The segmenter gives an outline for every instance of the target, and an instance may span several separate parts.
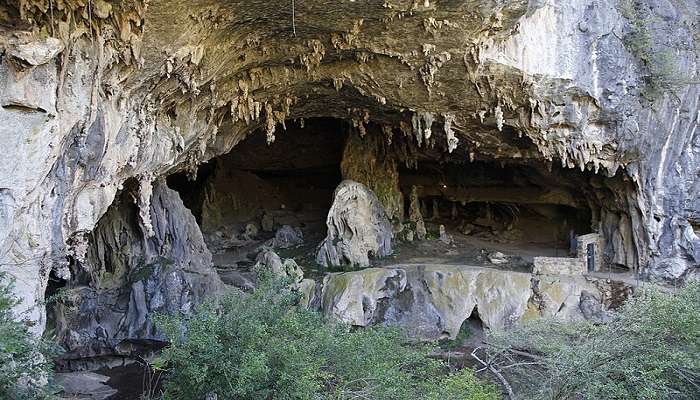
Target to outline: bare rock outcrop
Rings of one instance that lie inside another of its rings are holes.
[[[370,5],[358,2],[297,1],[295,10],[269,1],[195,1],[60,2],[26,0],[0,3],[0,141],[5,157],[0,166],[0,268],[17,279],[16,292],[23,302],[17,308],[39,334],[45,326],[44,299],[50,276],[59,274],[68,259],[83,259],[86,241],[127,181],[185,171],[194,175],[199,165],[230,150],[257,129],[271,142],[288,119],[321,117],[346,120],[363,133],[372,125],[379,125],[388,141],[399,136],[414,141],[401,149],[409,166],[428,153],[434,160],[485,160],[560,166],[595,173],[591,189],[580,199],[590,206],[596,227],[607,237],[605,257],[638,272],[642,278],[677,281],[692,277],[700,261],[700,143],[697,126],[700,94],[697,45],[697,0],[598,1],[522,1],[428,2],[391,0]],[[598,177],[619,176],[620,186],[606,186]]]
[[[124,343],[131,341],[161,341],[165,338],[155,327],[153,319],[154,314],[188,314],[207,297],[215,297],[223,290],[223,284],[212,266],[212,257],[205,244],[201,233],[190,211],[185,208],[177,193],[158,181],[154,186],[147,213],[152,225],[153,235],[149,236],[140,224],[137,210],[127,193],[101,219],[95,231],[87,239],[90,245],[84,262],[76,262],[70,266],[72,273],[71,279],[66,282],[62,297],[52,309],[51,315],[59,341],[68,351],[63,357],[65,363],[91,356],[120,354],[124,352]]]
[[[371,268],[360,271],[329,274],[323,282],[321,309],[323,313],[354,326],[384,325],[397,326],[413,337],[422,339],[455,338],[465,320],[477,310],[483,326],[490,329],[501,329],[530,319],[542,317],[553,317],[571,321],[586,318],[600,318],[605,312],[605,295],[593,281],[580,276],[548,276],[536,277],[527,273],[475,267],[465,267],[450,265],[399,265],[386,268]]]
[[[358,182],[347,180],[341,183],[335,191],[333,203],[329,211],[326,222],[327,228],[327,235],[321,244],[316,257],[318,263],[325,266],[336,266],[347,265],[359,267],[365,267],[370,265],[370,257],[383,257],[392,254],[392,226],[381,203],[374,193]]]

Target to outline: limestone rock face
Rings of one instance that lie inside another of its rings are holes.
[[[322,265],[329,266],[349,265],[363,267],[369,266],[371,257],[383,257],[392,254],[392,226],[381,203],[374,193],[358,182],[347,180],[341,183],[335,191],[333,203],[329,211],[326,222],[327,228],[327,235],[321,244],[317,254],[317,262]]]
[[[67,300],[58,302],[52,312],[58,339],[69,351],[64,357],[68,360],[97,355],[119,354],[124,343],[131,340],[158,341],[165,339],[155,327],[152,319],[155,314],[189,314],[196,305],[207,297],[215,297],[224,287],[212,265],[212,257],[190,211],[185,208],[177,193],[167,188],[164,183],[155,183],[148,209],[153,231],[152,237],[138,227],[136,208],[126,196],[111,208],[100,221],[95,231],[87,240],[91,245],[84,261],[71,265],[72,278],[66,284]]]
[[[538,277],[525,273],[475,267],[464,267],[448,265],[400,265],[387,268],[372,268],[359,271],[329,274],[324,280],[321,306],[324,313],[351,325],[364,326],[380,324],[400,327],[413,337],[424,339],[453,338],[457,335],[464,321],[476,311],[485,328],[501,329],[525,320],[545,316],[571,320],[598,317],[603,313],[605,295],[596,284],[582,277],[564,276],[552,276]]]
[[[43,304],[49,279],[65,267],[66,259],[82,258],[86,250],[83,238],[93,232],[126,182],[163,177],[180,170],[194,174],[200,164],[235,149],[235,145],[260,128],[271,142],[288,119],[321,117],[342,119],[370,135],[369,124],[379,126],[388,141],[399,136],[413,140],[413,147],[404,149],[407,165],[416,160],[414,148],[432,152],[433,159],[486,160],[521,163],[555,164],[597,173],[581,200],[588,203],[602,233],[608,238],[606,257],[654,279],[681,281],[696,276],[700,262],[700,142],[697,129],[700,92],[698,82],[697,0],[645,0],[629,2],[592,0],[542,1],[523,0],[339,2],[309,0],[286,6],[264,0],[233,1],[213,0],[62,2],[60,7],[47,7],[47,1],[27,0],[0,3],[0,143],[4,158],[0,166],[0,267],[17,279],[16,292],[23,301],[18,309],[39,333],[47,322]],[[622,184],[606,188],[597,175],[618,176]],[[640,31],[647,46],[633,45]]]
[[[399,187],[399,177],[396,160],[387,156],[383,136],[366,134],[364,139],[354,132],[347,140],[343,153],[341,168],[343,178],[361,183],[371,190],[378,198],[382,204],[390,221],[401,221],[403,217],[403,197]]]

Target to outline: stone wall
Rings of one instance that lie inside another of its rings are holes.
[[[594,271],[602,271],[604,263],[603,252],[605,241],[603,236],[598,233],[591,233],[589,234],[577,236],[577,256],[573,258],[571,257],[534,257],[533,274],[556,274],[581,275],[588,272],[587,248],[589,244],[595,244],[595,258]]]
[[[587,273],[585,261],[580,258],[558,257],[535,257],[534,260],[533,274],[542,275],[550,274],[554,275],[558,274],[575,275],[581,275]]]
[[[594,271],[602,271],[604,264],[603,251],[605,247],[605,241],[603,235],[596,233],[591,233],[589,234],[577,236],[577,257],[582,261],[584,274],[587,270],[587,248],[589,244],[595,244],[594,267]]]

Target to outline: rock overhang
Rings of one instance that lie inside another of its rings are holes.
[[[697,167],[688,156],[694,153],[693,128],[697,115],[697,89],[683,88],[677,113],[670,96],[652,108],[640,102],[641,70],[616,33],[627,24],[611,4],[580,0],[564,4],[524,1],[433,1],[339,2],[331,7],[316,1],[296,3],[293,20],[291,6],[259,1],[95,2],[81,3],[25,1],[2,6],[2,44],[19,31],[29,31],[40,41],[47,36],[57,37],[67,46],[58,56],[38,68],[53,68],[60,79],[45,84],[46,93],[56,93],[57,117],[31,128],[49,142],[12,143],[19,164],[33,159],[29,187],[2,189],[13,220],[7,224],[3,248],[12,249],[8,265],[26,264],[27,298],[39,298],[51,265],[30,260],[59,259],[74,253],[74,237],[92,229],[127,179],[151,180],[181,169],[193,170],[203,161],[229,151],[247,135],[262,126],[271,140],[280,124],[289,119],[328,116],[349,120],[357,127],[371,121],[399,130],[416,116],[435,120],[434,133],[448,122],[459,142],[456,155],[501,159],[542,159],[613,174],[623,165],[634,189],[618,196],[628,209],[635,250],[643,267],[653,269],[653,258],[675,265],[673,279],[693,268],[687,254],[698,238],[677,233],[689,225],[671,215],[681,211],[668,196],[694,197],[693,183],[684,183]],[[686,21],[681,13],[662,22],[677,25],[674,35],[693,42],[683,31]],[[516,134],[531,139],[534,149],[521,149],[504,136]],[[697,76],[696,57],[680,52],[681,66]],[[543,45],[548,51],[541,61],[517,58],[531,53]],[[12,107],[2,110],[8,121],[21,122]],[[537,29],[552,33],[547,40],[535,42]],[[104,129],[88,129],[97,122]],[[653,135],[662,128],[667,135]]]

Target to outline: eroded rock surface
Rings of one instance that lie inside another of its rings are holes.
[[[304,273],[297,263],[292,259],[282,259],[271,249],[264,249],[257,255],[256,263],[253,269],[259,273],[264,272],[268,272],[280,278],[288,280],[292,290],[298,291],[301,295],[300,304],[308,308],[317,303],[316,282],[312,279],[304,278]]]
[[[526,273],[475,267],[448,265],[399,265],[386,268],[372,268],[359,271],[329,274],[323,282],[321,310],[326,314],[354,326],[365,326],[380,324],[400,327],[413,337],[424,339],[455,338],[464,322],[472,315],[478,315],[485,328],[501,329],[525,320],[542,317],[554,317],[569,321],[586,318],[602,319],[611,303],[603,288],[608,284],[601,281],[580,276],[536,276]]]
[[[329,211],[326,222],[327,228],[327,235],[321,244],[316,257],[318,263],[327,266],[338,266],[347,265],[361,267],[366,267],[370,265],[370,257],[383,257],[392,254],[392,226],[382,204],[373,192],[362,184],[354,181],[346,180],[341,183],[335,191],[333,203]]]
[[[0,139],[5,159],[0,165],[0,266],[17,279],[16,291],[23,301],[19,309],[38,333],[46,325],[43,303],[50,275],[61,275],[67,259],[81,261],[87,250],[83,239],[93,231],[127,181],[135,179],[146,182],[181,170],[193,175],[201,163],[228,152],[252,132],[262,128],[266,141],[275,141],[289,119],[332,117],[347,120],[362,135],[371,123],[380,127],[387,142],[400,137],[412,140],[399,146],[405,164],[414,164],[424,151],[436,160],[475,160],[548,166],[555,164],[619,178],[614,186],[592,178],[591,188],[581,200],[591,205],[596,227],[608,238],[605,251],[612,262],[639,272],[642,277],[676,281],[696,276],[700,259],[700,203],[698,113],[697,1],[687,0],[602,1],[598,0],[547,1],[481,0],[472,2],[392,0],[381,2],[324,2],[313,0],[284,5],[263,0],[235,1],[164,0],[116,2],[79,2],[24,0],[0,4]]]
[[[148,208],[148,217],[152,225],[152,236],[138,228],[136,207],[127,192],[115,203],[100,221],[95,231],[86,239],[90,245],[84,261],[70,265],[72,274],[52,312],[52,318],[59,342],[67,349],[65,361],[99,355],[117,355],[130,352],[129,342],[163,341],[164,337],[155,327],[153,317],[157,314],[189,314],[197,304],[208,296],[215,297],[224,287],[212,264],[212,257],[190,211],[185,208],[177,193],[169,189],[161,182],[155,182]]]

